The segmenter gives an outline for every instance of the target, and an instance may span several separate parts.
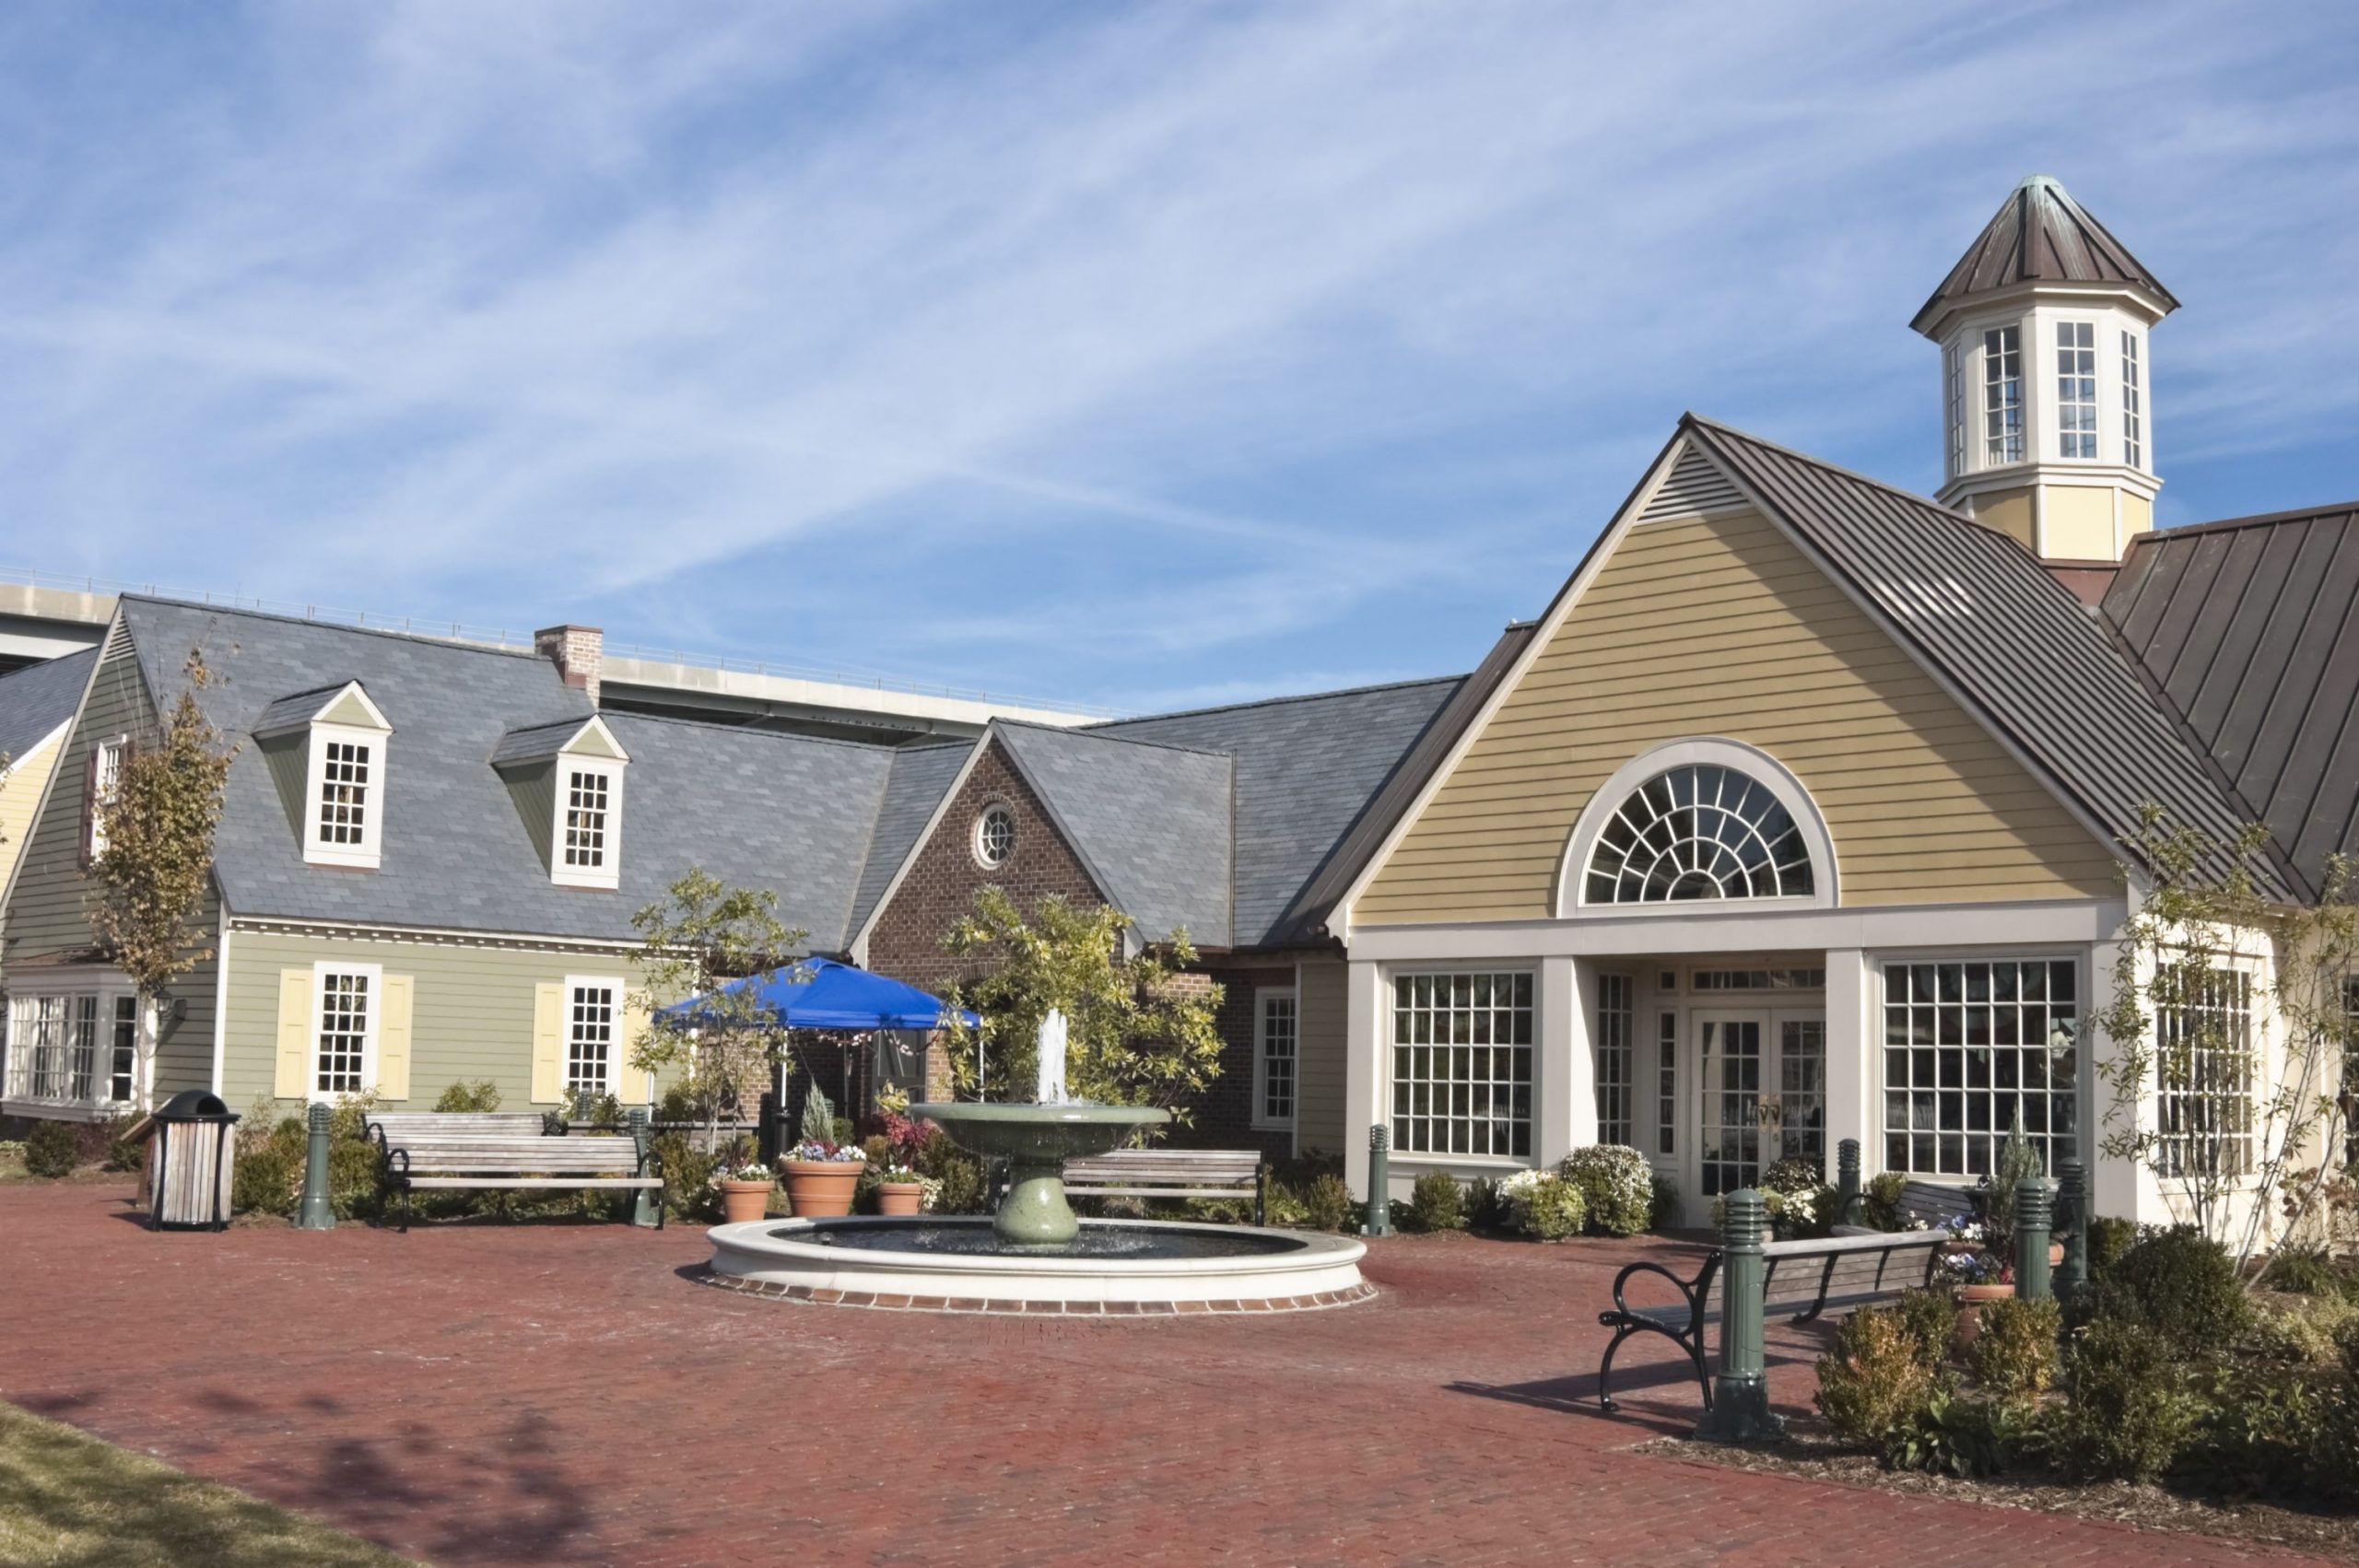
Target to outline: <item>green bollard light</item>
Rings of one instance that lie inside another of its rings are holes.
[[[1862,1201],[1860,1145],[1857,1139],[1845,1138],[1838,1142],[1838,1167],[1837,1187],[1838,1197],[1838,1223],[1847,1226],[1860,1226]]]
[[[2056,1221],[2065,1245],[2065,1257],[2052,1281],[2059,1297],[2070,1305],[2088,1284],[2088,1208],[2084,1169],[2079,1159],[2067,1157],[2059,1163],[2060,1186]]]
[[[309,1107],[307,1118],[308,1138],[303,1190],[294,1228],[322,1230],[334,1229],[335,1223],[330,1197],[329,1177],[331,1109],[326,1104],[315,1103]]]
[[[640,1188],[632,1189],[630,1223],[637,1226],[652,1228],[660,1226],[662,1195],[658,1189]],[[648,1169],[651,1140],[649,1110],[643,1106],[633,1106],[627,1113],[628,1126],[637,1152],[639,1174],[645,1175]]]
[[[1784,1422],[1769,1410],[1766,1383],[1764,1243],[1767,1226],[1766,1205],[1760,1192],[1748,1188],[1725,1197],[1721,1230],[1721,1369],[1714,1379],[1712,1406],[1697,1425],[1696,1436],[1731,1444],[1755,1443],[1781,1436]]]
[[[2016,1191],[2015,1237],[2015,1294],[2020,1300],[2044,1300],[2051,1295],[2049,1254],[2052,1216],[2052,1196],[2050,1187],[2043,1180],[2028,1179],[2019,1183]]]
[[[1389,1129],[1381,1123],[1369,1128],[1368,1194],[1363,1235],[1379,1238],[1390,1235],[1389,1162]]]

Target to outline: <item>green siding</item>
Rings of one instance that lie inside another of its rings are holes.
[[[90,887],[80,863],[83,793],[88,756],[98,741],[122,734],[152,737],[155,731],[155,708],[127,641],[103,658],[87,702],[69,736],[47,799],[22,852],[19,872],[6,910],[5,958],[11,965],[35,956],[88,949],[93,940],[84,908]]]
[[[329,959],[381,965],[385,974],[413,977],[411,1078],[407,1108],[430,1108],[444,1088],[454,1082],[487,1079],[499,1085],[506,1109],[530,1107],[535,986],[574,976],[616,977],[635,985],[637,970],[623,954],[514,950],[420,941],[378,941],[234,929],[229,948],[224,1099],[240,1112],[272,1097],[275,1087],[280,971]]]
[[[289,827],[299,844],[304,841],[305,825],[303,819],[310,753],[308,731],[299,731],[256,743],[256,748],[263,758],[288,817]]]
[[[551,760],[503,769],[503,776],[521,820],[546,869],[551,864],[553,852],[552,841],[556,794],[556,764]]]

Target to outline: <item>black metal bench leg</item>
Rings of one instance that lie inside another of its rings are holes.
[[[1699,1335],[1697,1340],[1686,1345],[1697,1375],[1703,1406],[1708,1415],[1714,1409],[1713,1387],[1708,1361]]]
[[[1637,1330],[1632,1327],[1625,1326],[1618,1329],[1603,1353],[1599,1373],[1599,1394],[1601,1409],[1609,1413],[1617,1410],[1619,1407],[1610,1395],[1610,1377],[1614,1357],[1625,1340]]]

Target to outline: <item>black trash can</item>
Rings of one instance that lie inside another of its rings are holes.
[[[151,1152],[152,1228],[162,1230],[221,1230],[229,1220],[236,1127],[241,1118],[218,1097],[207,1092],[189,1091],[174,1095],[154,1113]]]

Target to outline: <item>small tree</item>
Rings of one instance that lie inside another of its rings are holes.
[[[195,695],[217,680],[194,649],[183,666],[187,683],[158,735],[128,751],[110,795],[95,804],[104,850],[92,864],[88,916],[101,948],[132,982],[138,995],[136,1096],[144,1108],[152,1095],[159,1002],[171,982],[213,955],[195,917],[210,875],[227,777],[235,752],[203,712]]]
[[[649,1022],[632,1053],[630,1066],[645,1073],[680,1069],[680,1083],[706,1124],[706,1149],[718,1147],[718,1121],[724,1110],[757,1096],[783,1055],[788,1031],[757,993],[783,970],[795,971],[788,954],[808,933],[780,922],[773,891],[730,887],[693,866],[669,888],[664,901],[644,907],[632,917],[642,942],[638,957]],[[691,997],[704,998],[703,1005],[686,1015],[663,1012],[664,1005]],[[757,982],[727,992],[728,982],[751,977]]]
[[[1160,1105],[1185,1121],[1188,1109],[1178,1102],[1212,1082],[1219,1075],[1221,1043],[1213,1022],[1223,993],[1219,985],[1186,986],[1180,973],[1196,955],[1184,932],[1175,932],[1169,945],[1125,958],[1121,954],[1132,919],[1111,907],[1077,908],[1058,895],[1042,898],[1029,921],[1004,890],[987,885],[947,934],[944,944],[954,955],[990,962],[982,977],[953,986],[945,999],[945,1035],[960,1093],[1006,1097],[1012,1084],[1026,1094],[1036,1081],[1038,1030],[1051,1009],[1062,1010],[1068,1023],[1066,1081],[1071,1094],[1105,1104]],[[957,1018],[966,1008],[980,1012],[983,1067],[976,1063],[977,1031]]]
[[[2289,1235],[2313,1230],[2348,1179],[2346,1066],[2355,1043],[2351,979],[2359,973],[2359,911],[2352,905],[2350,869],[2340,855],[2330,859],[2318,901],[2304,907],[2276,904],[2259,891],[2253,871],[2269,844],[2265,827],[2248,828],[2231,844],[2167,822],[2159,807],[2146,806],[2128,843],[2143,864],[2150,891],[2122,932],[2110,1003],[2093,1021],[2113,1049],[2096,1069],[2110,1093],[2098,1149],[2106,1157],[2135,1161],[2154,1176],[2186,1218],[2243,1266],[2260,1246],[2272,1209],[2284,1217]]]

